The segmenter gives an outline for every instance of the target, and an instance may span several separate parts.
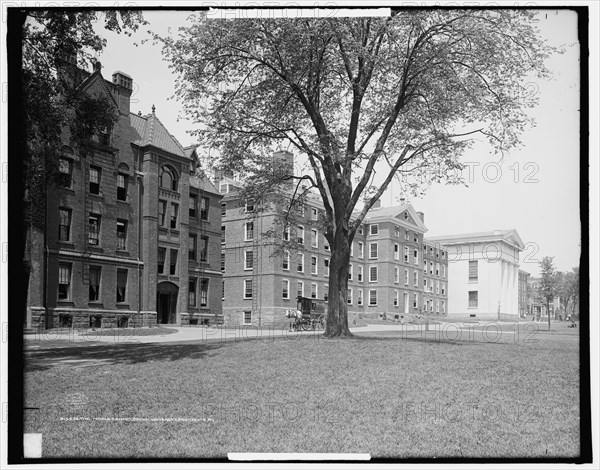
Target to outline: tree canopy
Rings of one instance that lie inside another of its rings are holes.
[[[348,286],[334,259],[337,252],[343,265],[346,260],[348,245],[365,216],[396,175],[424,168],[435,169],[436,180],[443,181],[461,165],[459,157],[475,138],[486,140],[500,153],[519,144],[519,135],[532,121],[526,111],[535,101],[523,101],[520,91],[527,80],[547,77],[544,61],[550,50],[539,38],[535,25],[536,16],[533,10],[397,10],[388,18],[268,19],[213,20],[199,13],[189,26],[181,28],[177,38],[154,36],[163,43],[163,52],[177,76],[176,93],[188,115],[198,124],[197,134],[205,147],[218,149],[223,167],[251,175],[255,187],[274,186],[281,180],[281,173],[273,171],[271,154],[275,145],[290,146],[308,159],[310,171],[294,176],[308,181],[319,192],[325,209],[326,236],[332,248],[332,262],[341,285],[330,281],[330,315],[339,316],[334,304]],[[375,172],[385,175],[379,184],[373,185]],[[347,308],[340,299],[341,323]]]

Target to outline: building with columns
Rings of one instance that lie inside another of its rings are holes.
[[[92,152],[81,155],[70,146],[68,134],[63,135],[64,146],[59,157],[60,183],[48,185],[44,229],[32,227],[27,247],[32,266],[25,323],[29,327],[101,327],[150,326],[158,324],[194,324],[221,321],[220,225],[220,193],[197,168],[198,156],[194,147],[184,148],[160,121],[154,108],[147,114],[130,112],[133,79],[123,72],[114,72],[111,81],[103,79],[99,62],[92,73],[80,71],[78,91],[107,98],[117,117],[112,127],[101,134],[92,137]]]
[[[515,229],[474,233],[428,237],[429,241],[438,243],[446,247],[448,252],[448,317],[473,318],[488,320],[513,320],[519,318],[519,255],[525,246]]]

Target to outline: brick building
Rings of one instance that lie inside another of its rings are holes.
[[[518,276],[518,280],[519,284],[518,288],[519,306],[519,316],[524,319],[529,313],[529,304],[530,298],[529,285],[529,281],[530,273],[519,269]]]
[[[309,192],[302,204],[290,208],[291,188],[286,196],[264,195],[259,208],[239,195],[240,181],[218,175],[217,184],[224,197],[222,201],[222,234],[221,268],[223,272],[223,316],[227,325],[266,325],[286,322],[286,310],[295,309],[298,296],[327,300],[330,250],[324,236],[320,217],[324,210],[319,197]],[[423,214],[417,213],[409,203],[389,208],[372,208],[352,243],[350,265],[348,299],[350,322],[357,316],[402,319],[405,314],[445,314],[447,301],[446,279],[447,271],[447,257],[444,249],[423,239],[426,228],[423,222]],[[276,152],[275,158],[283,160],[293,172],[293,155],[288,152]],[[286,227],[282,220],[291,208],[293,223]]]
[[[27,319],[27,327],[46,323],[46,327],[135,326],[168,323],[185,324],[218,320],[221,314],[219,255],[220,237],[220,195],[208,180],[196,170],[197,155],[193,148],[183,148],[164,126],[154,112],[144,116],[130,112],[132,78],[121,72],[115,72],[110,81],[103,79],[99,63],[92,74],[83,74],[79,92],[108,97],[119,117],[112,127],[94,138],[92,154],[85,157],[77,154],[69,145],[68,135],[63,136],[64,145],[60,161],[61,181],[59,187],[50,187],[46,203],[46,230],[33,230],[29,242],[33,270],[30,280]]]

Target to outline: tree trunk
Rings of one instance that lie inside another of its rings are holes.
[[[353,336],[348,327],[348,305],[347,301],[348,289],[348,278],[350,257],[350,253],[348,231],[339,227],[333,241],[330,241],[332,252],[330,263],[328,310],[326,326],[324,334],[325,337],[349,337]]]
[[[551,329],[550,311],[550,305],[551,304],[547,303],[547,309],[548,327],[548,331],[552,330]]]

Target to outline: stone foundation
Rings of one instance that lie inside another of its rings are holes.
[[[148,327],[157,325],[157,316],[156,312],[144,311],[140,312],[128,310],[75,309],[73,308],[62,308],[48,309],[48,313],[46,316],[43,308],[35,307],[31,307],[32,323],[32,328],[42,329],[57,328],[72,328],[77,329],[100,328],[105,328]]]

